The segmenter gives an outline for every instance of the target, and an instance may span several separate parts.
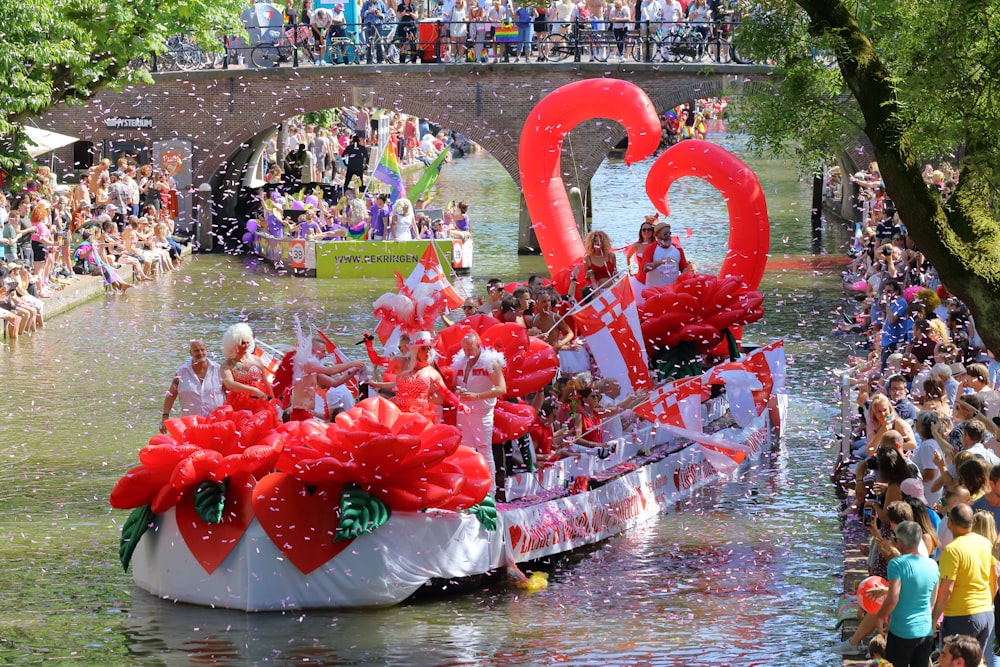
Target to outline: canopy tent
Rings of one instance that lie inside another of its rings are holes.
[[[71,144],[79,140],[77,138],[45,130],[32,126],[22,126],[28,138],[29,148],[28,153],[33,158],[43,154]]]

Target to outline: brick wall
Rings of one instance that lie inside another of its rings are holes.
[[[746,82],[766,82],[767,67],[732,65],[696,66],[692,65],[580,63],[471,65],[345,66],[216,70],[155,75],[155,84],[131,86],[119,91],[106,90],[86,105],[56,108],[38,120],[39,126],[94,142],[128,140],[147,142],[169,138],[190,139],[194,145],[193,185],[208,181],[245,140],[289,117],[309,111],[365,103],[422,117],[466,135],[489,151],[518,183],[517,148],[521,128],[536,101],[560,86],[579,79],[613,77],[629,80],[643,88],[661,111],[697,97],[738,94]],[[624,137],[623,129],[614,123],[590,121],[572,132],[564,148],[563,164],[565,182],[586,189],[592,175],[610,149]],[[107,129],[103,119],[114,116],[152,117],[151,129]],[[60,157],[70,163],[73,155],[65,151]]]

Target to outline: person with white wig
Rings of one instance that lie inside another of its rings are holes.
[[[231,326],[225,333],[222,340],[222,351],[225,359],[220,371],[223,387],[227,390],[226,403],[238,410],[247,410],[254,412],[270,408],[273,391],[267,378],[268,370],[258,356],[254,353],[255,347],[253,331],[246,323],[239,323]]]
[[[391,215],[389,228],[387,231],[386,240],[405,241],[414,240],[414,224],[415,218],[413,206],[409,199],[404,197],[397,200],[393,206]]]

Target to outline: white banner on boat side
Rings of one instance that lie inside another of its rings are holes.
[[[658,462],[639,468],[596,489],[541,504],[502,511],[501,518],[511,557],[517,562],[526,562],[600,541],[652,518],[719,475],[697,447],[689,447]]]

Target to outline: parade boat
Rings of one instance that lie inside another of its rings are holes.
[[[746,454],[739,466],[719,466],[718,453],[653,426],[644,427],[605,460],[588,454],[569,457],[554,465],[508,478],[509,503],[478,503],[463,511],[431,508],[420,511],[392,510],[393,495],[384,509],[356,487],[335,483],[309,484],[290,474],[271,472],[254,484],[246,474],[230,477],[225,514],[219,523],[211,524],[199,519],[197,492],[184,497],[177,506],[145,520],[152,524],[139,541],[131,561],[136,586],[160,598],[208,606],[257,611],[317,608],[390,606],[402,602],[435,580],[457,581],[563,554],[601,541],[653,519],[705,485],[727,479],[756,460],[773,444],[771,415],[784,415],[784,401],[744,429],[727,420],[726,399],[720,396],[702,405],[704,416],[723,428],[715,434]],[[388,518],[374,529],[351,538],[342,522],[363,512],[373,526],[386,513]],[[380,417],[390,421],[394,413],[384,405],[370,405],[355,410],[382,411]],[[421,490],[428,497],[437,491],[427,484]]]
[[[466,275],[471,272],[473,253],[473,238],[405,241],[378,241],[350,240],[318,241],[286,237],[278,238],[259,230],[253,237],[254,253],[277,266],[319,278],[351,278],[392,277],[396,272],[409,273],[418,263],[429,247],[433,247],[443,266],[449,266],[457,275]]]
[[[746,166],[717,146],[691,139],[668,149],[651,169],[647,192],[656,208],[668,215],[667,188],[679,176],[694,175],[710,180],[725,195],[730,214],[730,246],[719,275],[683,274],[671,285],[635,290],[629,280],[615,279],[579,295],[573,318],[600,375],[617,380],[640,420],[596,449],[570,450],[532,470],[508,476],[497,489],[484,457],[463,441],[463,431],[420,413],[403,412],[385,397],[366,398],[328,422],[314,419],[281,423],[275,410],[243,411],[223,406],[207,417],[171,418],[139,453],[140,464],[119,480],[111,494],[112,507],[133,510],[123,527],[119,557],[138,587],[164,599],[250,611],[385,606],[399,603],[435,581],[460,581],[536,562],[599,542],[652,519],[708,484],[724,481],[757,462],[783,430],[786,409],[784,345],[780,342],[740,352],[742,329],[764,314],[758,287],[769,247],[768,223],[759,182]],[[582,244],[558,174],[562,136],[582,120],[604,116],[623,124],[630,135],[627,162],[655,151],[659,125],[652,103],[631,83],[602,79],[573,83],[542,99],[521,139],[522,186],[550,272],[566,294],[582,257]],[[554,350],[540,338],[529,337],[524,327],[477,314],[438,332],[433,346],[448,360],[471,331],[503,357],[506,394],[493,410],[493,443],[521,441],[538,417],[524,399],[550,383],[561,366]],[[425,267],[413,274],[399,295],[417,300],[449,291],[430,254]]]

